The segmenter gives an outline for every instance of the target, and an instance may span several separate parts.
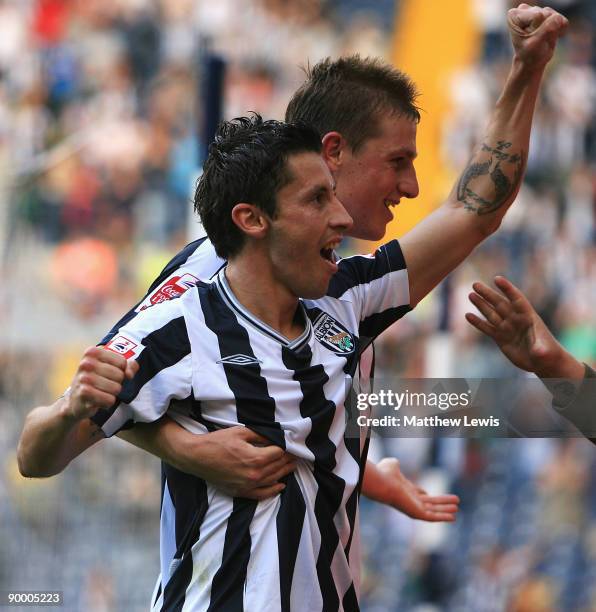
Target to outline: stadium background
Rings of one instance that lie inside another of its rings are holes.
[[[229,118],[255,109],[267,117],[282,117],[287,100],[302,78],[300,64],[353,51],[384,57],[410,73],[421,87],[424,112],[419,131],[421,197],[400,207],[390,233],[397,236],[444,199],[478,136],[504,80],[509,61],[505,0],[291,0],[3,0],[0,5],[0,243],[2,247],[0,297],[0,589],[63,589],[68,610],[145,610],[158,568],[159,463],[118,440],[100,444],[58,478],[34,482],[19,477],[14,450],[26,411],[63,393],[83,349],[94,342],[140,297],[165,261],[199,231],[190,213],[189,194],[204,146],[196,132],[202,114],[198,56],[208,48],[225,59],[224,116]],[[463,499],[457,524],[443,527],[415,522],[391,510],[364,502],[361,521],[365,545],[363,610],[369,612],[446,610],[539,612],[596,609],[596,449],[585,440],[400,440],[376,440],[374,455],[396,454],[405,473],[437,491],[453,491]],[[594,41],[596,6],[591,0],[550,2],[572,20],[547,74],[535,120],[526,182],[503,227],[431,296],[380,340],[377,355],[379,371],[404,376],[518,376],[493,347],[467,326],[463,317],[471,282],[505,272],[524,289],[557,336],[576,356],[594,365],[596,358],[595,300],[596,84]]]

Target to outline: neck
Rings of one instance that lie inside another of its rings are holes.
[[[296,321],[296,312],[298,305],[298,298],[294,295],[284,286],[275,279],[270,260],[257,253],[247,253],[243,253],[229,261],[225,271],[226,279],[237,300],[254,315],[269,326],[291,340],[299,336],[304,330],[304,325],[302,321]]]

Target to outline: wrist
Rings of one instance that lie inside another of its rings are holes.
[[[513,78],[518,78],[522,79],[526,82],[533,79],[539,81],[540,81],[544,73],[548,61],[541,62],[529,61],[515,54],[512,61],[511,74]]]
[[[182,429],[179,425],[172,423],[179,438],[175,444],[171,444],[168,450],[168,453],[172,460],[168,462],[185,473],[207,480],[209,457],[213,445],[209,434],[195,434]]]
[[[583,364],[576,359],[560,345],[559,349],[554,353],[545,357],[537,366],[534,371],[539,378],[560,378],[578,380],[583,378],[585,370]]]
[[[74,426],[78,421],[83,420],[76,416],[71,403],[72,399],[72,396],[69,388],[62,397],[58,399],[56,403],[60,420],[65,426]]]

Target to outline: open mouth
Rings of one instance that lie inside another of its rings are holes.
[[[321,249],[320,253],[323,258],[333,263],[334,261],[334,254],[332,249]]]
[[[392,207],[398,206],[400,201],[398,200],[385,199],[384,201],[384,205],[389,209]]]
[[[341,241],[336,239],[328,243],[320,250],[320,254],[322,258],[330,262],[331,263],[335,264],[337,260],[337,257],[335,253],[335,249],[340,245]]]

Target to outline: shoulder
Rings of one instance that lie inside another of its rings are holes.
[[[332,277],[326,296],[337,298],[360,285],[366,285],[391,273],[405,271],[407,266],[398,240],[393,240],[376,249],[374,253],[354,255],[341,259],[338,264],[338,272]]]
[[[225,264],[225,260],[218,257],[212,244],[207,238],[201,238],[190,243],[171,259],[152,284],[145,297],[135,308],[136,313],[149,307],[169,300],[182,294],[189,288],[195,285],[200,281],[211,279]]]
[[[196,274],[198,280],[207,280],[214,276],[225,264],[226,262],[216,254],[214,246],[206,236],[190,243],[175,256],[166,267],[171,266],[180,269],[184,269],[191,273]]]

